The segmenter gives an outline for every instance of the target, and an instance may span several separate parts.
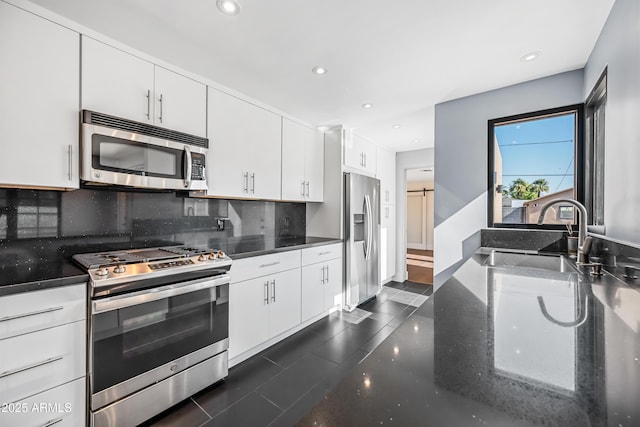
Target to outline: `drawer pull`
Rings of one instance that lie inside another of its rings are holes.
[[[36,363],[19,368],[13,370],[0,373],[0,378],[8,377],[9,376],[22,372],[41,366],[55,362],[63,359],[63,356],[56,356],[58,357],[53,357],[40,362],[36,362]]]
[[[37,315],[43,314],[55,311],[61,310],[64,308],[61,306],[57,307],[55,307],[28,313],[11,316],[0,318],[0,322],[8,321],[21,318]]]
[[[263,264],[259,266],[259,268],[263,268],[273,266],[280,264],[280,262],[273,262],[271,263]]]
[[[322,256],[327,255],[331,253],[331,251],[327,251],[323,252],[320,252],[319,251],[318,256]]]
[[[44,424],[43,423],[42,427],[48,427],[56,424],[62,422],[64,417],[62,417],[60,418],[48,421]]]

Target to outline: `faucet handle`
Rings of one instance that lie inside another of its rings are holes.
[[[587,254],[590,252],[592,244],[592,237],[590,236],[586,236],[583,243],[581,248],[578,248],[583,252],[581,253]]]

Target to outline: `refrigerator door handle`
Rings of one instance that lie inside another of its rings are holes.
[[[367,234],[365,256],[365,261],[370,259],[372,240],[373,227],[372,218],[372,210],[371,203],[369,195],[365,195],[365,201],[367,224]]]

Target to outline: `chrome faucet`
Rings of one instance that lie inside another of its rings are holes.
[[[587,212],[585,206],[573,199],[555,199],[543,206],[537,221],[537,225],[542,225],[546,212],[549,208],[551,206],[558,203],[565,203],[573,205],[579,212],[579,220],[577,258],[577,264],[584,264],[588,263],[587,257],[591,247],[591,237],[586,236],[587,224]]]

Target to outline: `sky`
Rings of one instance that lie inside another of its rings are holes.
[[[495,126],[494,130],[502,157],[503,165],[503,174],[502,183],[507,189],[516,178],[521,178],[530,183],[540,178],[546,179],[549,183],[549,190],[547,194],[573,187],[574,171],[574,113],[563,115],[523,122]]]

